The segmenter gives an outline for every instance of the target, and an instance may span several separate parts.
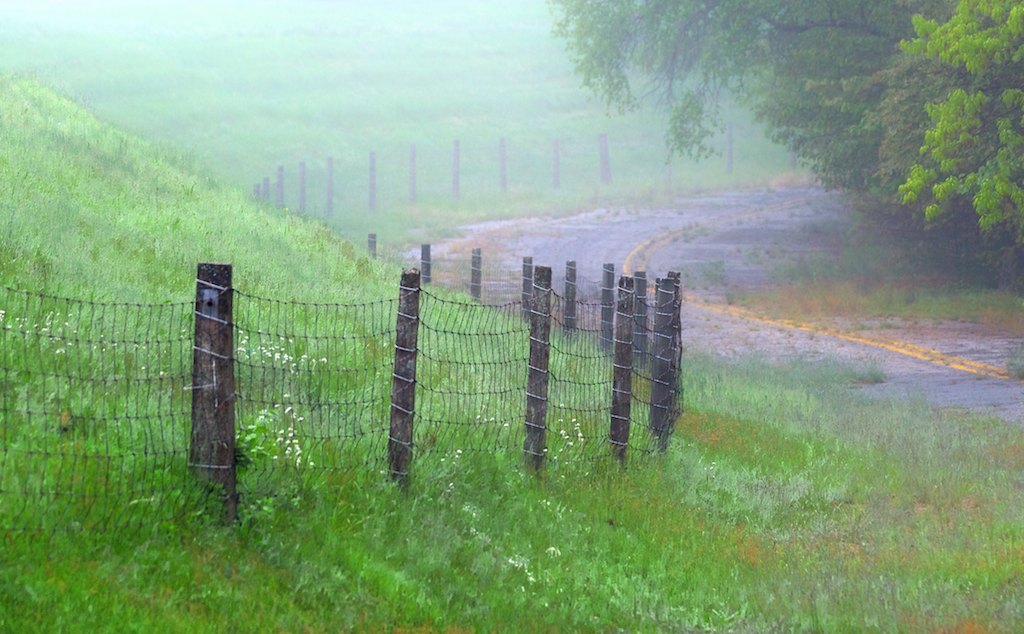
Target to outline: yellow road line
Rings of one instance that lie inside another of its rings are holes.
[[[828,327],[816,326],[790,320],[769,318],[738,307],[708,303],[688,296],[685,300],[690,304],[706,310],[729,315],[749,321],[822,335],[883,349],[937,365],[996,379],[1012,380],[1016,378],[1008,370],[992,365],[966,359],[901,341],[869,337]],[[628,275],[645,267],[650,255],[667,246],[688,230],[690,227],[663,234],[640,243],[627,254],[622,266],[623,274]],[[790,208],[804,202],[804,198],[790,201],[745,212],[720,216],[716,220],[731,219],[753,214]]]

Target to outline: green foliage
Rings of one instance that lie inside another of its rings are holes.
[[[1006,229],[1014,234],[1018,242],[1024,239],[1024,166],[1020,160],[1024,152],[1024,93],[1019,86],[1020,77],[1024,74],[1024,7],[1012,0],[988,0],[984,2],[960,1],[953,17],[942,23],[918,17],[914,23],[918,37],[906,45],[907,51],[942,61],[966,72],[958,75],[958,86],[942,101],[929,105],[928,110],[932,123],[921,149],[922,160],[915,164],[900,191],[905,201],[923,203],[930,218],[966,205],[974,208],[981,229],[992,231]]]

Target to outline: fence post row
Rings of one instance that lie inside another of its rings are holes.
[[[421,274],[414,268],[402,272],[396,328],[396,337],[388,446],[388,461],[391,477],[404,488],[408,486],[410,468],[413,455],[413,422],[415,406],[416,365],[417,359]]]
[[[643,367],[646,363],[648,348],[648,330],[647,279],[645,271],[637,271],[634,275],[634,324],[633,347],[637,367]]]
[[[482,273],[482,252],[480,248],[473,248],[471,258],[470,294],[473,299],[479,302],[481,299]]]
[[[530,303],[534,294],[534,273],[533,258],[529,256],[525,256],[522,260],[521,299],[521,314],[524,319],[529,319],[531,312]]]
[[[546,454],[546,420],[548,393],[551,310],[551,267],[538,266],[532,273],[531,297],[529,302],[530,314],[530,352],[528,372],[524,451],[527,467],[537,473],[544,469]]]
[[[617,305],[615,319],[613,367],[613,383],[610,428],[610,441],[614,455],[623,465],[626,460],[629,435],[632,391],[634,308],[635,299],[633,277],[623,276],[619,280]]]
[[[652,352],[653,357],[652,365],[650,417],[651,429],[658,439],[659,449],[666,451],[671,428],[672,400],[674,393],[672,382],[672,336],[671,332],[672,318],[672,308],[675,302],[671,279],[657,278],[656,283],[655,313]]]
[[[571,260],[566,262],[564,290],[563,325],[564,332],[569,333],[575,330],[577,326],[577,268],[576,261]]]
[[[600,341],[605,350],[611,349],[613,337],[613,327],[615,308],[615,266],[611,263],[604,263],[603,268],[603,273],[601,285],[601,296]]]
[[[421,276],[423,285],[427,285],[431,283],[431,244],[421,244]]]
[[[226,522],[233,523],[237,517],[237,503],[235,453],[235,391],[234,370],[232,268],[230,264],[199,263],[197,271],[193,363],[191,392],[192,400],[189,465],[198,478],[222,487],[224,496],[223,514]]]

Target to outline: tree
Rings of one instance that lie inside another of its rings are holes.
[[[991,232],[1004,228],[1011,232],[1016,243],[1024,243],[1024,84],[1024,6],[1017,0],[960,0],[954,15],[943,24],[919,17],[913,21],[918,37],[906,45],[907,52],[933,60],[940,60],[953,68],[958,81],[946,98],[927,106],[932,125],[925,135],[920,160],[914,164],[900,192],[905,203],[922,204],[929,219],[972,207],[982,229]]]

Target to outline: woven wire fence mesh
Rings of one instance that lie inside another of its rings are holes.
[[[192,358],[193,303],[142,305],[85,302],[2,288],[0,297],[0,528],[14,531],[47,532],[60,527],[75,529],[104,529],[163,522],[197,508],[208,495],[190,476],[187,469]]]

